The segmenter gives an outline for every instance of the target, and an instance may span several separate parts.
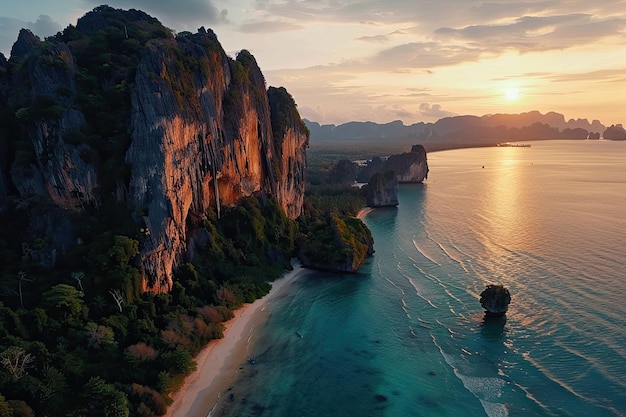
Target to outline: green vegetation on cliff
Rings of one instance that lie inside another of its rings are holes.
[[[327,270],[331,270],[343,272],[355,272],[373,252],[373,239],[370,232],[360,219],[354,218],[365,205],[366,201],[362,190],[348,185],[335,184],[309,185],[305,198],[303,213],[298,220],[300,226],[301,236],[299,247],[299,258],[305,266]]]
[[[256,109],[259,119],[270,120],[267,95],[261,73],[252,55],[243,50],[235,61],[225,56],[213,33],[180,34],[176,37],[155,19],[138,10],[122,11],[102,5],[56,36],[41,42],[28,31],[21,34],[11,61],[0,63],[0,248],[0,415],[39,416],[162,416],[184,377],[196,367],[193,357],[209,341],[222,336],[224,322],[233,316],[233,310],[267,293],[270,281],[289,269],[299,235],[298,227],[269,193],[259,193],[217,213],[198,209],[196,202],[185,222],[188,244],[180,265],[176,265],[171,292],[157,294],[146,291],[145,271],[140,259],[141,251],[166,251],[153,243],[151,231],[146,225],[147,207],[135,208],[128,200],[131,166],[125,162],[133,134],[131,123],[136,77],[149,47],[163,53],[164,72],[159,81],[173,92],[171,101],[184,119],[201,111],[195,76],[211,79],[213,69],[222,77],[214,82],[228,84],[223,111],[240,110],[247,97],[266,96]],[[95,185],[93,200],[88,200],[80,189],[61,189],[76,179]],[[239,113],[234,113],[216,137],[229,139],[227,129],[238,130]],[[292,98],[288,110],[276,105],[277,114],[290,113],[294,121],[300,121]],[[69,161],[70,169],[42,170],[51,161]],[[63,206],[50,196],[76,197],[80,204]],[[167,216],[173,217],[168,201],[162,200]],[[88,167],[78,173],[70,170],[82,163]],[[272,128],[267,124],[260,133],[269,136]],[[208,166],[222,161],[201,160]]]
[[[0,274],[0,390],[6,401],[0,400],[0,407],[32,410],[33,415],[64,416],[143,416],[162,415],[171,401],[170,394],[181,386],[184,376],[196,368],[193,358],[208,341],[222,337],[223,322],[233,316],[232,310],[267,293],[270,280],[289,268],[297,237],[297,224],[288,218],[276,203],[249,198],[239,206],[226,209],[219,221],[210,212],[197,233],[194,259],[178,269],[172,291],[166,294],[142,293],[136,259],[139,242],[148,231],[139,229],[133,236],[117,235],[112,232],[99,234],[62,258],[54,271],[41,267],[37,245],[14,252],[20,239],[4,233],[0,237],[0,249],[4,260]]]

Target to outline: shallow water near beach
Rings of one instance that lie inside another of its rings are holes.
[[[626,142],[590,141],[534,141],[531,148],[487,148],[446,151],[429,154],[430,177],[423,185],[400,185],[398,208],[375,209],[363,219],[374,235],[376,253],[357,274],[344,276],[325,273],[311,273],[292,284],[287,294],[271,303],[267,322],[256,331],[250,347],[255,364],[241,363],[238,381],[224,394],[210,416],[356,416],[455,416],[626,416],[626,267]],[[490,283],[504,283],[513,295],[507,318],[485,321],[478,299],[481,291]]]

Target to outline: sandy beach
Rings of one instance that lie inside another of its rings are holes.
[[[195,359],[198,365],[197,370],[187,377],[183,386],[173,397],[173,403],[168,409],[166,417],[206,417],[217,402],[221,392],[228,388],[235,378],[237,368],[244,363],[248,357],[249,342],[252,334],[257,326],[262,323],[266,316],[261,314],[272,300],[278,298],[297,278],[312,272],[298,265],[294,269],[272,283],[272,288],[267,295],[251,304],[247,304],[235,312],[235,317],[225,323],[224,338],[210,342]]]
[[[374,210],[374,209],[370,207],[367,207],[360,210],[356,217],[361,220],[363,220],[367,215],[369,213]]]

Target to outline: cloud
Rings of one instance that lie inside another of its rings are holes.
[[[33,23],[28,23],[28,27],[31,31],[37,35],[42,37],[49,36],[58,32],[62,30],[61,24],[53,21],[51,17],[47,15],[39,15],[37,21]]]
[[[542,1],[534,2],[527,1],[525,2],[481,2],[476,5],[471,5],[469,8],[470,13],[478,19],[475,20],[488,20],[493,21],[513,16],[534,15],[543,14],[557,6],[559,2],[553,1]]]
[[[434,119],[438,119],[446,117],[455,116],[456,114],[451,112],[445,111],[442,108],[440,104],[421,103],[419,107],[419,111],[421,115],[427,118]]]
[[[477,60],[483,51],[482,49],[475,47],[469,47],[451,44],[445,44],[437,42],[413,42],[396,46],[382,51],[366,60],[369,66],[381,69],[398,68],[426,69],[434,67],[453,65],[464,62],[473,61]]]
[[[570,73],[557,74],[545,73],[538,74],[537,76],[555,82],[563,83],[563,82],[567,83],[575,81],[580,81],[598,83],[605,83],[624,82],[626,77],[626,68],[622,67],[623,68],[597,70],[588,72]]]
[[[47,15],[40,15],[36,22],[28,22],[17,19],[5,17],[0,17],[0,50],[8,59],[11,49],[17,38],[20,30],[24,28],[30,29],[34,34],[42,38],[44,37],[53,35],[62,29],[61,25],[53,21],[51,17]]]
[[[491,52],[502,52],[507,49],[540,51],[559,49],[593,43],[603,38],[613,36],[623,36],[626,19],[617,18],[598,20],[587,14],[576,14],[545,16],[523,16],[508,24],[492,24],[467,26],[459,29],[448,27],[439,28],[435,32],[439,41],[464,41],[470,44],[480,45]]]
[[[187,27],[195,25],[221,24],[229,22],[227,9],[220,10],[214,5],[215,1],[208,0],[110,0],[106,3],[112,7],[124,9],[132,8],[141,10],[150,14],[169,26],[180,27]],[[87,0],[95,6],[102,4],[102,0]]]
[[[413,36],[413,41],[420,43],[435,41],[449,49],[460,45],[484,52],[498,54],[513,50],[521,52],[554,50],[585,44],[590,44],[609,36],[623,36],[626,25],[626,10],[612,2],[597,3],[586,0],[531,0],[521,1],[443,0],[435,2],[431,0],[388,0],[384,1],[330,0],[304,1],[282,0],[273,1],[259,0],[256,5],[270,18],[289,19],[302,25],[312,23],[355,24],[385,26],[389,29],[386,37],[382,35],[357,37],[356,40],[372,43],[385,43],[391,41],[391,34],[401,33]],[[452,54],[457,58],[461,57],[457,51]]]
[[[389,40],[388,36],[384,35],[377,35],[373,36],[363,36],[356,38],[355,39],[355,40],[368,42],[377,43],[385,43],[389,41]]]
[[[260,21],[256,22],[245,23],[240,25],[239,30],[244,33],[272,33],[290,31],[302,29],[304,27],[299,25],[283,21]]]

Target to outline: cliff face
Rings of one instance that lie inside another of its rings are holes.
[[[387,172],[374,174],[369,181],[365,189],[367,204],[370,207],[398,206],[398,180],[396,174],[392,171],[385,171]]]
[[[90,152],[86,145],[67,143],[64,138],[71,132],[75,131],[85,124],[84,114],[75,108],[76,85],[75,81],[76,69],[72,54],[66,44],[58,43],[51,43],[44,49],[40,46],[40,42],[29,30],[22,30],[12,51],[12,60],[22,61],[22,69],[14,74],[11,90],[15,102],[24,106],[17,108],[16,115],[23,123],[22,145],[17,149],[22,152],[10,167],[11,182],[22,197],[33,196],[48,197],[62,209],[77,209],[83,205],[95,202],[94,189],[98,184],[96,168],[85,155]]]
[[[420,183],[427,179],[428,171],[427,154],[423,145],[413,145],[410,152],[392,155],[383,161],[380,157],[374,157],[366,166],[362,168],[359,177],[361,181],[366,181],[371,184],[371,178],[376,174],[383,174],[389,171],[395,172],[398,183]],[[381,188],[380,184],[375,187]],[[381,181],[379,177],[377,181]]]
[[[129,190],[129,203],[132,209],[147,213],[143,219],[150,232],[142,253],[142,264],[151,282],[145,281],[147,290],[165,290],[171,285],[171,272],[187,248],[187,220],[191,213],[200,215],[213,207],[218,214],[222,205],[235,205],[241,198],[260,192],[274,196],[291,219],[297,217],[301,210],[304,186],[305,149],[308,137],[297,125],[297,121],[290,119],[281,138],[273,138],[269,99],[260,70],[251,55],[244,50],[233,64],[218,44],[214,34],[201,30],[196,35],[188,35],[173,42],[154,42],[145,49],[137,69],[136,84],[132,93],[131,144],[125,157],[132,171]],[[170,52],[173,47],[195,62],[211,62],[210,66],[190,72],[178,68],[176,55]],[[194,96],[180,98],[179,90],[190,87],[173,80],[192,79]],[[231,67],[246,75],[233,78]]]
[[[391,170],[395,172],[400,183],[420,183],[427,178],[428,171],[429,171],[427,162],[426,151],[422,145],[414,145],[410,152],[390,156],[384,163],[384,170]]]
[[[308,132],[301,121],[292,98],[286,91],[268,93],[263,76],[252,55],[243,50],[235,61],[227,56],[212,32],[201,29],[196,34],[182,33],[175,38],[166,32],[142,44],[132,39],[132,22],[141,21],[140,29],[159,22],[138,11],[118,11],[102,6],[107,14],[117,13],[129,20],[121,29],[108,24],[106,15],[95,11],[88,14],[63,38],[42,43],[28,31],[22,31],[11,59],[14,63],[9,96],[4,105],[13,108],[20,123],[13,160],[6,163],[10,168],[10,185],[0,180],[0,210],[13,197],[24,199],[34,196],[48,198],[57,206],[67,211],[99,210],[102,198],[126,205],[142,233],[140,260],[145,291],[165,292],[171,288],[173,270],[185,259],[199,219],[210,209],[219,214],[221,206],[236,204],[242,198],[259,193],[277,201],[291,219],[300,215],[305,182],[305,154],[308,143]],[[100,37],[120,38],[118,44],[137,53],[130,56],[109,55],[128,66],[98,65],[106,74],[88,73],[89,43],[79,36],[83,33],[97,33]],[[109,110],[129,107],[112,123],[122,123],[122,128],[106,137],[89,135],[100,116],[88,111],[96,100],[109,100]],[[93,91],[103,91],[102,98],[85,88],[93,86]],[[273,120],[276,112],[290,117]],[[75,53],[80,53],[81,67],[76,62]],[[8,197],[6,189],[11,189],[14,195]],[[279,103],[271,103],[277,95]]]
[[[10,116],[6,110],[0,114],[0,197],[0,214],[6,211],[7,207],[7,192],[6,188],[7,180],[7,168],[9,161],[8,139],[9,133],[6,127],[6,124]],[[8,101],[9,84],[8,73],[8,62],[2,53],[0,53],[0,105],[4,104],[5,106]]]

